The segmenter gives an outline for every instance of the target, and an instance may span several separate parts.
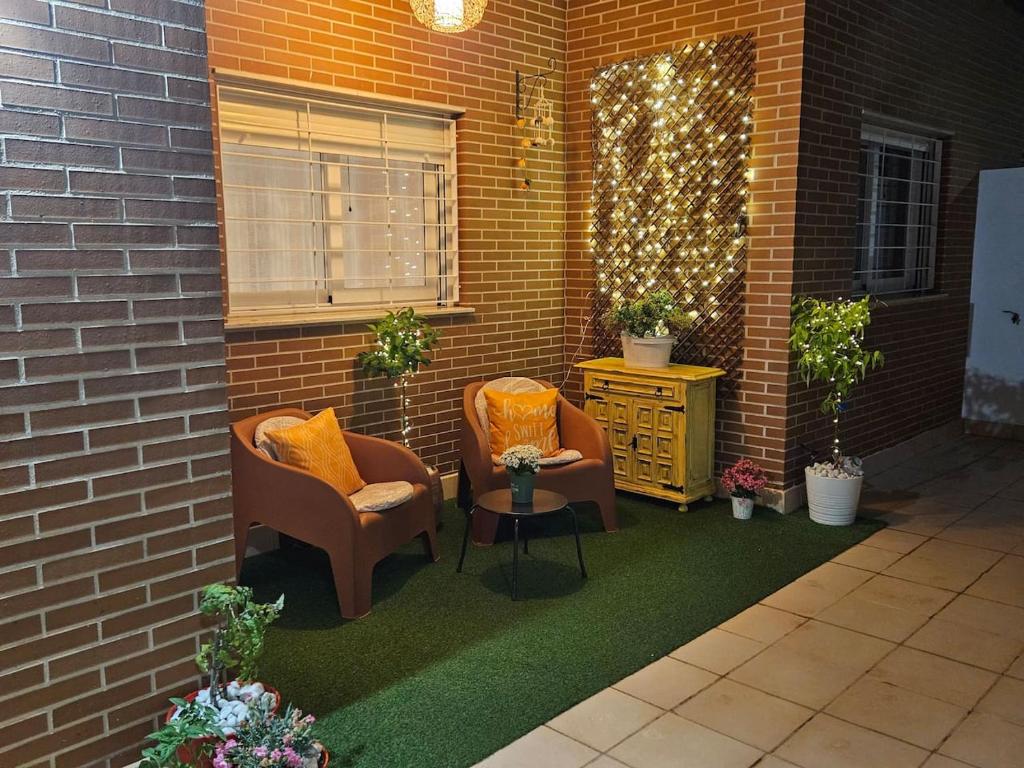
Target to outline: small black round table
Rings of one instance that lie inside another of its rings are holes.
[[[587,579],[576,515],[566,497],[558,493],[536,488],[532,504],[513,503],[510,489],[501,489],[482,494],[467,514],[466,524],[457,572],[462,572],[474,512],[479,509],[501,516],[511,517],[513,521],[513,562],[511,596],[513,601],[517,599],[518,561],[520,530],[520,521],[547,515],[566,512],[571,516],[579,565],[582,578]],[[525,524],[523,530],[523,553],[528,554],[528,537]]]

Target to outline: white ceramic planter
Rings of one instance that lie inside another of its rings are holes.
[[[631,368],[665,368],[669,366],[671,352],[676,342],[676,337],[672,336],[658,337],[634,337],[624,332],[621,335],[625,366]]]
[[[817,523],[834,526],[843,526],[852,524],[856,516],[863,481],[863,477],[843,478],[822,477],[816,474],[808,467],[805,471],[805,475],[808,505],[810,510],[810,518]]]
[[[732,505],[733,517],[740,520],[747,520],[751,519],[754,503],[754,499],[741,497],[732,496]]]

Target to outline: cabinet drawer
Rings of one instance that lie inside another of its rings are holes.
[[[619,377],[610,375],[587,373],[585,390],[596,395],[607,394],[649,398],[674,402],[678,402],[683,399],[684,385],[678,382]]]

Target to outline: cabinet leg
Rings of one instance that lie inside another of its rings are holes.
[[[706,495],[702,500],[706,502],[710,502],[714,501],[714,497],[711,495]]]
[[[688,510],[688,504],[684,503],[680,503],[677,509],[681,512],[687,512]]]

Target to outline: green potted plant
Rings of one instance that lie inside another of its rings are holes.
[[[499,462],[504,465],[510,478],[510,486],[513,502],[520,504],[529,504],[533,501],[535,478],[540,469],[540,461],[543,455],[540,449],[533,445],[523,444],[509,447],[499,456]]]
[[[216,741],[225,735],[217,724],[217,710],[194,701],[172,698],[171,702],[177,710],[176,716],[167,720],[161,729],[151,734],[147,738],[157,743],[143,750],[139,768],[187,768],[210,765],[216,746]]]
[[[209,707],[217,712],[216,725],[226,734],[231,735],[255,707],[267,712],[275,712],[281,700],[277,692],[257,680],[257,663],[263,651],[266,630],[279,615],[284,603],[283,594],[273,603],[259,603],[254,600],[251,588],[219,583],[203,587],[199,608],[203,614],[215,618],[217,623],[209,640],[202,645],[196,659],[197,666],[209,679],[209,686],[189,694],[185,700]],[[168,722],[179,716],[182,707],[176,704],[169,709],[166,718]],[[236,672],[235,679],[228,681],[228,671]]]
[[[811,520],[828,525],[850,525],[855,518],[863,480],[859,459],[844,454],[840,440],[841,417],[847,410],[851,389],[865,378],[868,370],[880,367],[884,362],[882,352],[863,349],[864,330],[870,323],[869,296],[856,300],[825,300],[808,297],[797,297],[792,306],[790,348],[797,353],[797,370],[807,384],[821,383],[827,387],[820,409],[832,417],[833,431],[830,460],[804,468]]]
[[[431,361],[428,355],[439,343],[440,333],[429,324],[426,319],[416,314],[413,308],[408,307],[395,312],[389,312],[379,323],[368,325],[376,336],[376,347],[358,354],[357,359],[363,370],[369,376],[382,376],[394,381],[394,386],[400,389],[401,415],[401,440],[408,447],[411,428],[408,412],[409,399],[407,393],[408,382],[421,366],[429,366]]]
[[[677,339],[675,334],[689,327],[695,318],[695,313],[684,311],[667,290],[660,290],[651,293],[647,293],[632,301],[621,300],[613,309],[608,321],[611,329],[620,332],[622,342],[625,367],[642,368],[663,368],[668,366],[672,350]]]

